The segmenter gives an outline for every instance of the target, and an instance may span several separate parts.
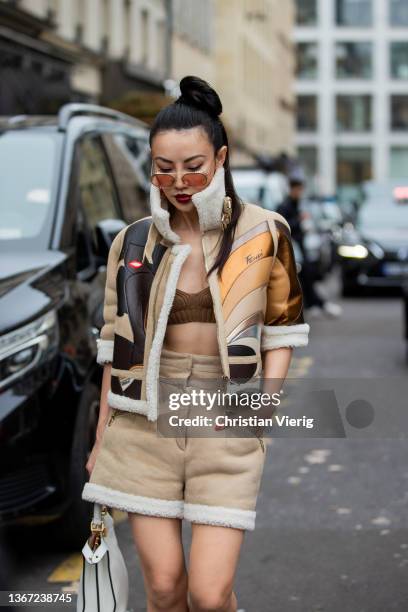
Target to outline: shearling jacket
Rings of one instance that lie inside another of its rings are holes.
[[[184,262],[191,251],[191,245],[181,243],[180,237],[170,227],[167,200],[161,197],[160,190],[152,185],[150,195],[151,215],[126,226],[114,238],[108,257],[104,309],[104,323],[97,341],[97,360],[99,364],[112,363],[111,387],[107,399],[109,407],[142,414],[152,421],[158,420],[158,381],[161,350],[179,276]],[[262,372],[262,352],[282,347],[296,347],[308,345],[309,325],[304,322],[302,290],[297,273],[289,225],[283,216],[250,203],[243,203],[243,209],[237,225],[231,251],[219,279],[216,270],[211,273],[208,280],[213,301],[219,350],[224,380],[230,384],[260,376]],[[219,168],[207,188],[191,196],[198,213],[206,271],[210,269],[216,257],[222,236],[221,218],[225,195],[225,169]]]

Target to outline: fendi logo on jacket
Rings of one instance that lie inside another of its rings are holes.
[[[245,259],[247,264],[250,264],[254,262],[263,257],[263,254],[261,250],[259,253],[253,256],[254,255],[247,255]]]

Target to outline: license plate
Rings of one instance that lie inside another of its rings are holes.
[[[395,262],[391,263],[385,263],[383,266],[383,271],[384,275],[389,276],[395,276],[408,275],[408,263],[402,263]]]

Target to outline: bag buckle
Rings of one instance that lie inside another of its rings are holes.
[[[107,529],[105,524],[102,518],[102,522],[95,522],[92,518],[90,525],[90,529],[92,534],[99,536],[99,542],[101,537],[105,537],[107,533]],[[106,515],[107,513],[107,508],[106,506],[102,506],[101,511],[101,515],[102,517]]]
[[[93,534],[98,534],[101,536],[105,537],[107,532],[106,527],[104,523],[96,523],[93,521],[91,521],[90,529]]]

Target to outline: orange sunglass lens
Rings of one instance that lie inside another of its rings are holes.
[[[207,181],[207,177],[205,174],[197,173],[187,173],[183,175],[182,180],[186,185],[194,187],[200,187],[205,185]],[[157,173],[157,174],[152,175],[151,180],[155,186],[165,188],[170,187],[174,184],[175,180],[174,176],[170,175]]]
[[[197,173],[188,173],[183,176],[183,181],[187,184],[194,187],[199,187],[205,185],[206,181],[207,181],[207,177],[205,174]]]
[[[156,175],[153,175],[151,181],[152,179],[153,184],[158,187],[170,187],[174,182],[174,177],[170,175],[162,174],[155,174]]]

